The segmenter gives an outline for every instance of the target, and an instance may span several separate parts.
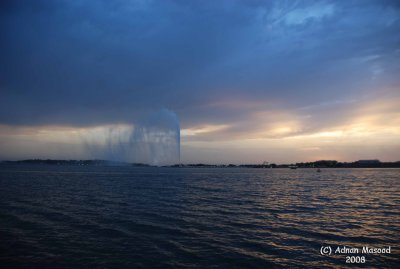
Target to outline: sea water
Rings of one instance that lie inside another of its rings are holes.
[[[321,174],[312,169],[189,168],[142,168],[115,166],[0,165],[0,267],[5,268],[284,268],[341,268],[349,265],[367,268],[394,268],[399,262],[400,240],[400,169],[322,169]],[[350,249],[376,248],[383,249],[391,248],[391,253],[333,253],[338,247]]]

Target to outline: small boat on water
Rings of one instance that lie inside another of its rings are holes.
[[[290,165],[289,168],[292,169],[297,169],[297,166],[295,165]]]
[[[320,170],[318,167],[317,172],[321,172],[321,168]]]

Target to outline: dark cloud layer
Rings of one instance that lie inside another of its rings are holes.
[[[332,122],[337,121],[334,107],[342,108],[338,116],[345,118],[352,110],[352,105],[342,105],[351,99],[356,105],[382,92],[398,98],[400,63],[400,8],[397,1],[172,1],[1,1],[0,13],[0,124],[13,125],[64,125],[79,126],[118,123],[132,123],[149,111],[167,108],[177,112],[184,128],[202,124],[238,124],[231,132],[239,133],[246,129],[256,128],[256,123],[245,122],[247,118],[261,111],[285,110],[314,117],[312,128],[318,129],[318,122],[326,126],[328,118],[317,117],[327,110]]]

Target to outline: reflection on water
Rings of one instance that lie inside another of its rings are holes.
[[[109,167],[27,166],[8,166],[2,165],[0,171],[0,263],[9,267],[53,267],[86,268],[90,267],[169,268],[236,268],[325,267],[338,268],[346,266],[345,255],[321,256],[320,249],[322,245],[357,247],[392,247],[392,254],[365,255],[366,263],[360,266],[364,268],[392,268],[399,262],[400,236],[400,169],[327,169],[319,173],[312,169],[194,169]]]

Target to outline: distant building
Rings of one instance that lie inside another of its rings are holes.
[[[362,165],[376,165],[381,163],[378,159],[375,159],[371,160],[360,160],[356,162],[357,164]]]

